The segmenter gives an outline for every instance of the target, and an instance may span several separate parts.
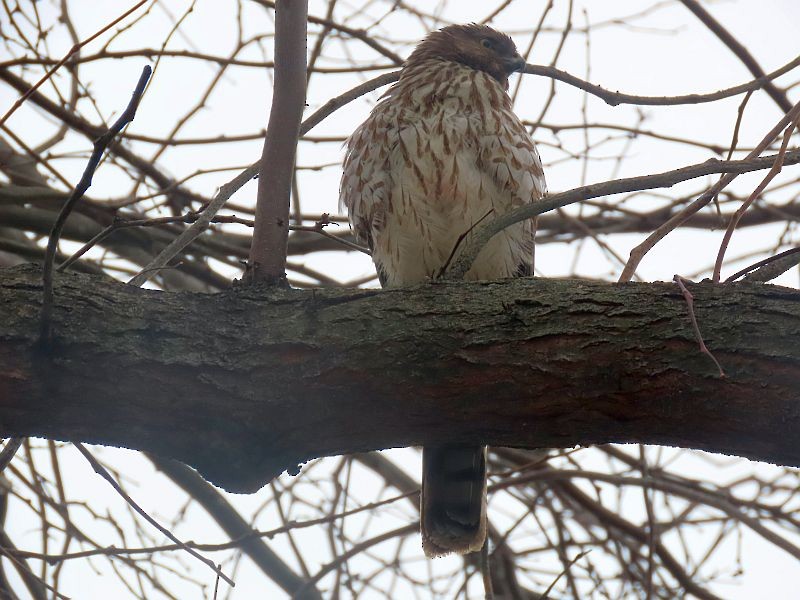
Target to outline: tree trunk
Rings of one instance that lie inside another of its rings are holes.
[[[254,491],[277,475],[313,457],[411,445],[463,443],[527,447],[561,447],[611,442],[636,442],[696,448],[789,465],[800,466],[800,447],[794,440],[800,425],[800,350],[795,340],[800,329],[800,291],[762,284],[691,285],[700,330],[728,377],[721,378],[712,360],[700,352],[681,291],[672,283],[620,285],[570,280],[517,279],[492,282],[430,284],[396,290],[285,290],[258,286],[234,288],[219,294],[170,293],[139,289],[89,275],[71,273],[57,277],[53,347],[40,348],[37,341],[42,272],[28,265],[0,271],[0,436],[35,436],[134,448],[182,460],[228,491]]]

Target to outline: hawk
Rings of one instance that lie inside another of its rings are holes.
[[[441,273],[478,222],[542,199],[546,190],[541,161],[530,135],[514,112],[508,92],[508,75],[526,67],[511,38],[487,26],[471,24],[449,26],[429,34],[416,48],[404,64],[398,82],[387,91],[368,117],[347,140],[340,195],[357,239],[369,246],[382,286],[395,287],[428,281]],[[478,551],[486,538],[486,448],[477,446],[424,447],[421,507],[421,530],[424,553],[429,556]],[[532,273],[534,222],[530,220],[513,225],[498,234],[483,248],[465,277],[471,280],[497,279]]]

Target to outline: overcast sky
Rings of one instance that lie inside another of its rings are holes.
[[[647,4],[637,0],[575,0],[572,19],[575,30],[594,23],[590,36],[571,34],[558,61],[559,68],[613,90],[644,95],[674,95],[715,91],[753,79],[742,63],[690,13],[679,4],[669,2],[624,26],[607,24],[615,19],[638,13]],[[664,171],[717,157],[710,150],[654,139],[640,139],[621,166],[613,158],[626,144],[624,137],[608,141],[594,153],[610,159],[586,162],[570,153],[583,146],[583,131],[562,132],[560,140],[541,127],[535,135],[543,159],[550,191],[561,191],[587,183]],[[611,107],[561,83],[544,122],[568,125],[586,121],[634,126],[642,119],[644,129],[728,146],[741,96],[710,104],[672,107]],[[746,0],[706,3],[709,9],[748,49],[768,73],[788,62],[799,52],[800,4],[797,0]],[[182,138],[250,133],[266,124],[271,85],[268,72],[231,66],[205,106],[179,133]],[[157,69],[130,132],[162,136],[172,128],[177,117],[196,101],[216,71],[202,61],[164,60]],[[799,565],[788,555],[745,532],[745,576],[734,585],[716,584],[711,588],[727,599],[796,599]],[[260,156],[261,142],[256,140],[224,147],[170,148],[159,161],[178,180],[200,169],[233,168],[192,179],[189,187],[207,196]],[[675,273],[691,276],[712,265],[722,234],[687,230],[671,234],[648,255],[637,272],[643,280],[670,280]],[[297,163],[303,167],[325,167],[302,174],[301,193],[305,213],[338,212],[341,143],[301,143]],[[199,0],[168,48],[184,48],[223,56],[231,52],[235,3],[222,0]],[[82,104],[83,113],[95,122],[109,121],[125,104],[146,60],[140,57],[82,65],[82,80],[89,81],[101,116]],[[132,452],[103,449],[102,454],[136,480],[130,492],[152,515],[168,521],[184,497]],[[537,249],[537,270],[543,276],[563,276],[573,271],[581,276],[614,279],[621,266],[589,242],[576,257],[576,245],[553,244]],[[122,516],[127,509],[72,448],[65,450],[64,460],[74,492]],[[85,561],[73,562],[64,572],[64,591],[80,599],[102,599],[120,588],[111,574],[99,578]],[[782,112],[764,93],[756,93],[749,103],[740,133],[740,146],[751,147],[778,121]],[[173,19],[157,5],[149,17],[113,43],[114,50],[161,46]],[[68,2],[80,37],[89,35],[132,3],[81,0]],[[364,255],[333,253],[307,257],[308,265],[346,281],[372,272],[371,261]],[[510,33],[521,49],[527,46],[530,36],[519,33],[536,25],[544,1],[515,2],[493,25]],[[312,132],[316,135],[345,136],[366,116],[383,89],[339,110]],[[399,39],[407,43],[397,50],[405,56],[434,21],[390,15],[373,33],[386,36],[389,46]],[[548,65],[558,45],[568,9],[567,0],[557,0],[529,62]],[[306,114],[363,80],[360,75],[312,76]],[[522,118],[536,119],[550,90],[550,80],[523,75],[515,107]],[[35,109],[25,107],[8,122],[33,145],[53,132],[53,122]],[[729,257],[757,248],[770,249],[783,225],[736,231]],[[29,512],[20,502],[11,502],[9,529],[14,539],[35,547],[39,539]],[[457,23],[479,20],[488,14],[485,2],[449,2],[440,17]],[[263,590],[263,578],[245,563],[237,576],[236,598],[270,597]],[[111,167],[99,170],[90,194],[97,198],[121,196],[119,171]],[[193,525],[176,531],[183,539],[222,540],[224,536],[195,508]],[[357,28],[389,9],[391,2],[374,2],[364,16],[347,21],[354,4],[342,1],[336,6],[335,19]],[[716,469],[685,457],[682,462],[694,477],[733,478],[749,465]],[[256,5],[245,2],[247,36],[272,30],[271,15]],[[347,45],[363,64],[388,65],[388,61],[361,43]],[[60,56],[72,45],[63,28],[56,26],[48,39],[53,55]],[[628,234],[610,242],[621,258],[644,238],[644,234]],[[272,58],[269,37],[241,54],[240,58]],[[84,166],[85,154],[59,163],[63,172],[77,179]],[[340,66],[346,57],[343,47],[332,45],[320,65]],[[58,3],[45,0],[39,3],[43,22],[53,22],[59,14]],[[262,502],[264,495],[229,497],[247,513]],[[419,467],[417,455],[408,449],[394,452],[414,474]],[[256,186],[251,183],[232,198],[239,204],[252,204]],[[763,175],[740,176],[734,189],[751,191]],[[186,0],[164,2],[171,16],[181,16],[190,3]],[[0,112],[15,100],[15,92],[0,85]],[[310,14],[324,16],[327,2],[310,1]],[[70,142],[74,151],[87,152],[86,140],[74,135]],[[97,51],[108,38],[107,34],[84,48],[84,55]],[[605,130],[590,130],[589,141],[595,143],[610,135]],[[798,286],[796,270],[781,277],[781,284]],[[145,156],[153,152],[156,146],[138,143],[133,146]],[[201,598],[197,588],[187,583],[184,598]],[[776,183],[796,177],[796,166],[778,178]],[[110,534],[106,525],[96,524],[97,539]],[[688,192],[700,188],[695,181],[678,187]],[[212,580],[187,558],[194,574]],[[800,78],[791,75],[779,82],[786,86]],[[258,527],[269,528],[277,522],[258,522]],[[0,14],[0,23],[7,28],[7,16]],[[376,484],[364,474],[364,485]],[[800,97],[792,88],[789,99]],[[421,7],[434,3],[412,2]]]

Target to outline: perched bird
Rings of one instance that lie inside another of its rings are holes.
[[[526,66],[511,38],[487,26],[473,24],[449,26],[429,34],[415,49],[403,66],[398,82],[390,88],[347,142],[340,196],[357,239],[369,247],[383,287],[410,285],[433,279],[445,268],[476,224],[542,198],[546,190],[541,161],[530,135],[514,112],[508,92],[508,76]],[[477,446],[424,447],[421,508],[421,529],[424,552],[429,556],[478,551],[486,537],[486,448]],[[534,224],[531,220],[513,225],[495,236],[482,250],[465,277],[471,281],[503,278],[532,273]]]

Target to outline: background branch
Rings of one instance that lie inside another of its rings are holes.
[[[763,78],[765,73],[756,60],[743,44],[720,23],[696,0],[680,0],[683,4],[725,44],[742,62],[755,77]],[[781,90],[770,81],[766,81],[763,86],[768,95],[773,99],[783,112],[789,112],[793,104],[786,95],[785,91]]]

